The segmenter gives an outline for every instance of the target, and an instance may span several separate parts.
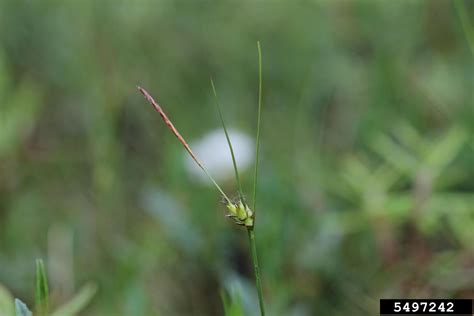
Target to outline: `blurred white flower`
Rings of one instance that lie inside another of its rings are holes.
[[[202,138],[192,142],[190,146],[196,155],[202,162],[205,167],[217,181],[229,179],[234,177],[234,173],[230,151],[226,139],[223,129],[216,129],[205,134]],[[248,168],[254,161],[254,141],[247,135],[238,131],[230,129],[228,131],[233,147],[239,171],[242,172]],[[189,156],[187,153],[183,153],[186,157],[186,168],[192,177],[205,184],[213,185],[204,173]]]

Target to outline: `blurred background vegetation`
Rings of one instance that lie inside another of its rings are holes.
[[[255,314],[257,304],[245,233],[223,217],[224,209],[215,190],[200,183],[186,172],[183,149],[135,88],[140,83],[156,97],[185,137],[191,142],[219,126],[208,78],[214,77],[229,126],[254,136],[256,121],[257,87],[257,39],[263,46],[264,102],[257,231],[268,315],[377,315],[379,297],[474,297],[474,61],[454,1],[231,1],[214,3],[203,1],[0,1],[0,283],[28,303],[33,302],[34,258],[44,258],[49,271],[53,307],[65,301],[88,280],[98,283],[99,291],[83,315],[223,315],[221,295],[241,302],[248,316]],[[474,22],[474,3],[464,0],[464,14]],[[252,171],[243,173],[245,187],[250,194]],[[222,182],[227,192],[236,192],[232,178]]]

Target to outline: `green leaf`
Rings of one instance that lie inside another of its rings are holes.
[[[4,287],[0,284],[0,315],[8,315],[6,316],[14,315],[14,310],[15,310],[13,302],[13,298],[9,291]]]
[[[227,316],[243,316],[244,312],[240,296],[236,294],[232,297],[224,291],[221,291],[221,297],[224,308],[224,315]]]
[[[16,316],[32,316],[32,313],[27,306],[27,305],[20,300],[19,299],[15,299],[16,312]]]
[[[468,135],[465,131],[458,127],[454,127],[442,136],[443,137],[436,143],[432,147],[427,155],[425,163],[429,166],[435,177],[440,175],[450,163],[454,162],[453,161],[460,152],[467,141]]]
[[[37,258],[36,263],[36,287],[35,296],[36,310],[39,316],[45,316],[48,314],[49,306],[49,296],[48,283],[44,265],[43,260]]]
[[[51,316],[73,316],[77,314],[84,309],[87,304],[91,301],[97,290],[97,286],[94,284],[86,284],[69,302],[64,305],[54,312]]]
[[[396,142],[388,136],[384,134],[380,134],[370,144],[371,148],[379,155],[390,165],[400,172],[406,175],[413,175],[416,171],[419,165],[419,161],[415,155],[404,147]]]

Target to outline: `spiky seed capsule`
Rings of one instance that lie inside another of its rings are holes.
[[[237,212],[237,213],[239,220],[243,221],[244,220],[248,217],[245,206],[244,205],[241,200],[238,205]]]
[[[254,221],[253,217],[254,215],[250,208],[241,201],[238,201],[240,202],[236,204],[232,203],[227,203],[226,205],[227,209],[228,207],[229,213],[227,216],[231,218],[239,225],[243,225],[249,227],[253,227]]]
[[[226,206],[228,209],[230,213],[230,215],[235,216],[237,216],[237,209],[236,205],[232,204],[233,203],[230,203],[226,204]]]

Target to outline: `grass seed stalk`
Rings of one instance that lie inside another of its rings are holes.
[[[237,224],[246,227],[248,235],[251,255],[253,266],[260,310],[260,314],[264,316],[265,314],[262,285],[258,261],[255,232],[255,215],[257,195],[257,179],[259,163],[260,132],[261,126],[262,90],[262,56],[260,42],[257,42],[258,56],[258,83],[259,81],[258,94],[257,129],[256,135],[255,164],[253,190],[253,211],[248,205],[244,198],[236,160],[231,140],[226,127],[215,86],[211,78],[211,85],[215,100],[216,106],[219,116],[226,138],[232,159],[239,196],[239,201],[232,202],[202,163],[194,153],[188,144],[165,113],[161,107],[147,91],[141,87],[137,87],[138,89],[159,114],[172,133],[176,136],[191,157],[207,176],[223,197],[228,211],[227,217],[231,218]]]

